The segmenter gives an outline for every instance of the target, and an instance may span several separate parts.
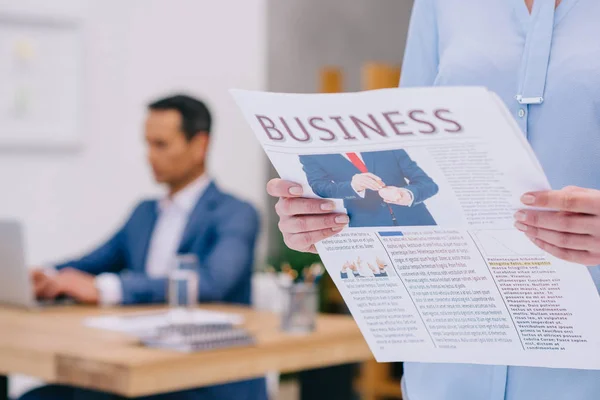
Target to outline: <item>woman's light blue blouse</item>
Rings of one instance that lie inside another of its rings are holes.
[[[415,0],[402,72],[401,86],[430,86],[483,85],[496,92],[506,104],[534,149],[553,187],[558,188],[571,185],[600,189],[600,0],[563,0],[555,10],[555,0],[535,0],[531,16],[523,0]],[[600,371],[569,370],[519,367],[406,363],[405,369],[405,397],[411,400],[563,400],[600,400]],[[600,271],[595,267],[589,269],[600,287]]]

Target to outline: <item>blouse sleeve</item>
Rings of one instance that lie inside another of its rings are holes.
[[[438,32],[434,2],[436,0],[415,0],[412,11],[402,69],[400,85],[402,87],[432,86],[437,75],[439,59],[438,52]]]

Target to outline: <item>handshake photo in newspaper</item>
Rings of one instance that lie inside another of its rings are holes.
[[[334,154],[315,154],[299,156],[308,184],[316,195],[325,198],[342,199],[350,219],[350,227],[387,226],[430,226],[437,225],[435,220],[423,202],[438,193],[439,187],[427,173],[415,163],[404,149],[363,152],[350,152]]]

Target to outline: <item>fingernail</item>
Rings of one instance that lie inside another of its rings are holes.
[[[517,222],[514,225],[519,231],[526,232],[528,229],[527,225]]]
[[[528,194],[521,196],[521,202],[528,205],[533,204],[535,201],[535,196]]]
[[[335,217],[335,222],[338,224],[345,224],[349,223],[349,217],[345,215],[342,215]]]
[[[344,229],[342,228],[344,227],[334,227],[336,228],[332,228],[330,229],[334,232],[339,232]]]
[[[527,217],[526,213],[521,211],[518,211],[514,216],[514,218],[518,221],[526,221]]]
[[[289,190],[288,190],[291,195],[302,195],[303,191],[301,187],[296,186],[289,188]]]
[[[322,203],[320,206],[321,210],[325,211],[329,211],[334,210],[335,206],[334,203],[328,202],[326,203]]]

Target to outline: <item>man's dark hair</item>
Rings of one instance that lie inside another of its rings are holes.
[[[200,132],[210,133],[212,118],[210,112],[205,104],[199,100],[183,94],[179,94],[157,100],[149,104],[148,107],[151,110],[176,110],[182,115],[182,124],[181,129],[185,135],[186,139],[189,141]]]

